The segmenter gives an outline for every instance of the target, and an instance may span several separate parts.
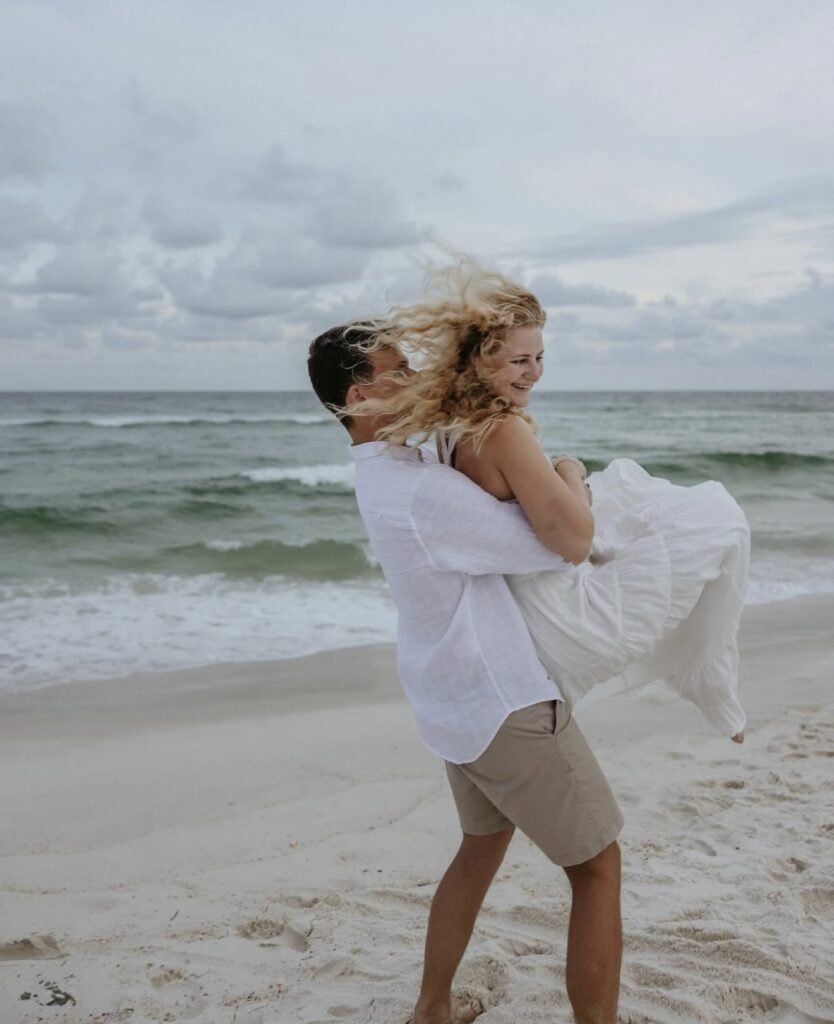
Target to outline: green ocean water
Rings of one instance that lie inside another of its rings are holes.
[[[308,392],[0,393],[0,688],[19,688],[143,669],[287,657],[327,648],[393,638],[395,617],[379,570],[371,557],[355,504],[347,433]],[[651,473],[684,484],[719,479],[744,508],[753,532],[749,602],[757,603],[805,593],[834,592],[834,392],[553,392],[534,394],[530,407],[549,453],[572,452],[597,470],[616,457],[634,458]]]

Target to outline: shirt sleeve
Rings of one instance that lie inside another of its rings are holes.
[[[548,570],[573,568],[572,564],[540,543],[519,504],[499,501],[460,472],[439,464],[421,471],[422,478],[416,490],[411,508],[413,527],[430,564],[438,570],[463,572],[472,575],[495,574],[519,574]]]

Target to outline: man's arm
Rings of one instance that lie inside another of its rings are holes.
[[[448,467],[436,466],[421,471],[422,478],[414,497],[411,511],[414,528],[431,565],[440,570],[464,572],[472,575],[528,573],[551,569],[568,569],[572,564],[541,545],[519,505],[498,500],[462,474]]]

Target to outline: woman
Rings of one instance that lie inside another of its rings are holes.
[[[751,533],[744,513],[722,484],[711,480],[688,488],[651,476],[631,459],[619,458],[587,477],[582,462],[567,455],[551,461],[537,442],[535,422],[525,409],[542,371],[544,311],[533,294],[501,275],[487,272],[468,259],[431,275],[425,301],[396,309],[374,324],[375,341],[360,343],[367,351],[393,344],[420,358],[419,374],[402,377],[388,398],[362,403],[362,413],[386,412],[396,417],[380,434],[395,443],[437,435],[438,456],[502,501],[518,501],[542,543],[575,565],[575,569],[507,577],[545,667],[558,682],[563,698],[575,709],[606,694],[660,680],[697,705],[714,728],[742,743],[747,718],[737,697],[738,654],[737,635],[747,583]],[[345,407],[339,414],[358,414],[361,410]]]

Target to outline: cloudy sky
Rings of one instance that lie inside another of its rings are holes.
[[[257,0],[144,0],[143,4],[84,0],[3,0],[0,70],[0,389],[306,389],[306,345],[323,328],[416,295],[423,260],[443,258],[443,245],[467,251],[531,285],[548,307],[544,388],[834,388],[834,5],[828,0],[750,0],[686,2],[424,0],[420,3]]]

